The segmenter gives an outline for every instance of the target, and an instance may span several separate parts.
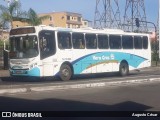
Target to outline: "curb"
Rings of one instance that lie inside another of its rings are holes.
[[[160,78],[151,78],[147,79],[143,79],[133,80],[121,81],[103,82],[87,83],[80,84],[68,85],[63,85],[49,86],[41,87],[43,86],[39,87],[33,87],[19,88],[5,89],[1,89],[0,91],[0,95],[5,94],[23,93],[28,92],[37,92],[46,91],[61,90],[71,89],[86,88],[92,88],[97,87],[112,86],[120,85],[124,84],[123,85],[134,83],[140,83],[144,82],[143,83],[156,81],[160,81]]]

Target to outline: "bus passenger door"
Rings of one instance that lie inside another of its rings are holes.
[[[42,62],[42,76],[52,76],[54,75],[53,60],[55,57],[56,50],[55,37],[55,33],[54,31],[46,30],[42,30],[39,34],[39,38],[40,54],[40,58]]]
[[[42,67],[43,71],[43,76],[53,76],[54,74],[54,72],[53,63],[51,58],[47,58],[47,59],[42,60],[42,65],[43,69]]]

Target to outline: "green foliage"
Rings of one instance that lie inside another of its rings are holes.
[[[47,15],[39,17],[36,12],[32,9],[30,8],[27,14],[27,12],[24,12],[20,10],[21,6],[20,2],[15,1],[11,3],[9,7],[8,7],[1,5],[0,6],[0,26],[3,26],[7,24],[7,23],[11,23],[11,27],[13,27],[13,21],[18,21],[16,20],[23,22],[25,21],[26,22],[33,26],[39,25],[41,24],[43,20],[48,19],[50,16]]]
[[[4,45],[4,40],[0,39],[0,46]],[[9,40],[5,40],[5,45],[9,45]]]
[[[31,8],[30,8],[28,12],[28,18],[27,22],[31,25],[33,26],[40,25],[41,24],[43,20],[48,19],[50,16],[47,15],[39,17],[35,11]]]
[[[159,52],[158,54],[159,48],[159,42],[157,41],[152,41],[151,43],[152,57],[152,61],[158,61],[159,59]]]
[[[4,44],[2,39],[1,41],[0,39],[0,46],[2,46]]]
[[[2,26],[3,26],[7,24],[7,23],[11,23],[11,27],[13,27],[12,23],[16,17],[17,19],[25,16],[26,16],[26,12],[20,11],[21,4],[20,3],[20,2],[15,1],[11,3],[9,7],[8,7],[1,5],[0,6],[0,13],[1,13],[0,17],[1,23],[0,21],[1,25]]]

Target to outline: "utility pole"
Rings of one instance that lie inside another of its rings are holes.
[[[137,30],[139,31],[146,32],[148,31],[147,27],[147,23],[143,22],[144,23],[140,23],[140,27],[138,29],[136,26],[134,21],[137,17],[140,21],[146,21],[146,14],[145,9],[144,0],[126,0],[125,11],[124,18],[123,29],[126,31],[131,31],[133,32]]]
[[[94,21],[94,27],[97,28],[101,28],[99,29],[106,28],[121,28],[121,24],[120,13],[118,0],[96,0],[95,16]],[[114,6],[114,10],[113,8],[112,6]]]

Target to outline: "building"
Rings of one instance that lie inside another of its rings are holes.
[[[78,13],[68,12],[52,12],[50,13],[44,13],[38,14],[39,18],[40,16],[44,16],[48,15],[49,17],[48,19],[44,19],[42,22],[42,25],[45,25],[54,27],[58,27],[73,28],[79,28],[90,27],[92,26],[92,22],[88,20],[83,19],[85,20],[83,20],[82,15]],[[19,21],[13,21],[13,28],[26,26],[30,26],[29,25],[25,20],[23,22]]]
[[[82,26],[83,28],[88,27],[92,27],[92,21],[90,21],[85,19],[83,20],[82,21]]]
[[[24,21],[25,22],[17,21],[13,21],[13,28],[26,26],[30,26],[29,25],[28,23]]]
[[[38,14],[38,16],[43,16],[47,15],[51,16],[49,18],[42,21],[42,24],[45,25],[51,26],[53,27],[57,27],[74,28],[81,28],[90,27],[92,26],[92,22],[88,20],[83,20],[82,15],[78,13],[68,12],[50,12],[52,13],[48,13]],[[18,21],[13,21],[12,26],[13,24],[13,28],[26,26],[30,26],[29,25],[27,22],[26,23],[24,18],[23,22],[16,20]],[[3,40],[8,38],[9,37],[9,33],[8,31],[0,30],[0,39]]]
[[[39,16],[49,15],[50,16],[49,19],[47,19],[43,21],[42,22],[43,25],[46,25],[55,27],[59,27],[72,28],[79,28],[84,27],[83,25],[87,26],[88,27],[87,25],[89,24],[85,22],[83,22],[82,15],[78,13],[68,12],[51,12],[53,13],[49,13],[39,14]],[[87,24],[84,24],[85,23]]]

